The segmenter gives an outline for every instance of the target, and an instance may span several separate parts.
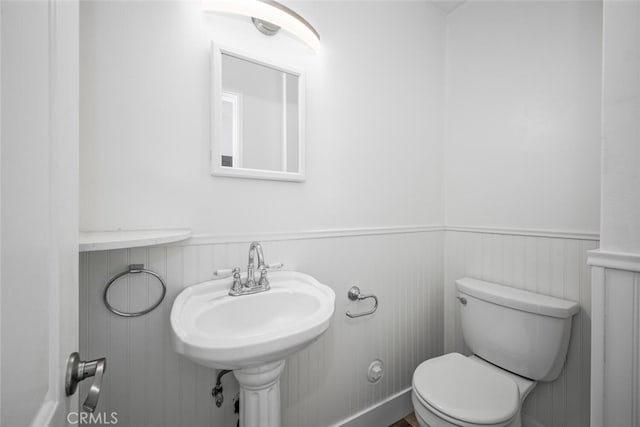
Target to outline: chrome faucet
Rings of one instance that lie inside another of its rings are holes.
[[[262,246],[257,242],[251,242],[249,250],[247,272],[247,278],[244,284],[241,280],[240,268],[235,268],[233,271],[233,283],[229,295],[233,296],[246,295],[266,291],[270,289],[269,282],[267,278],[267,265],[265,264]],[[256,282],[254,276],[255,269],[254,258],[256,254],[258,264],[257,268],[260,273],[260,277],[257,283]]]
[[[266,275],[266,267],[264,261],[263,251],[260,243],[256,242],[252,242],[250,245],[248,258],[247,277],[247,281],[245,286],[252,288],[256,286],[254,278],[254,253],[257,254],[258,264],[258,269],[261,273],[260,281],[264,280],[263,279],[263,272],[264,270]]]

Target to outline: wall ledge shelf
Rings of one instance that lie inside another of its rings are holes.
[[[106,250],[130,248],[166,244],[185,240],[191,237],[191,230],[187,229],[167,229],[165,230],[128,230],[106,231],[80,231],[79,236],[79,252],[84,252]]]

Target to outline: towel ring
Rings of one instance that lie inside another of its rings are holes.
[[[129,265],[128,269],[116,275],[109,280],[104,289],[103,296],[103,301],[107,309],[111,312],[119,316],[126,317],[136,317],[141,316],[150,312],[159,306],[166,294],[166,284],[159,274],[151,270],[145,269],[143,264],[134,264]],[[158,279],[162,287],[162,292],[160,298],[151,306],[144,310],[130,313],[121,311],[113,307],[108,300],[108,291],[111,285],[121,277],[131,274],[138,274],[143,273],[151,275]]]

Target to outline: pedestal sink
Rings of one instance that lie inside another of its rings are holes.
[[[228,296],[233,278],[214,280],[187,287],[174,301],[170,317],[174,346],[177,352],[200,364],[211,368],[232,370],[240,385],[240,427],[280,427],[280,400],[279,379],[285,364],[285,358],[307,346],[327,330],[334,311],[335,294],[333,290],[308,275],[296,272],[276,271],[269,274],[271,289],[261,293],[238,296]]]

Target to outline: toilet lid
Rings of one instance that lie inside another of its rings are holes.
[[[446,355],[425,361],[414,371],[413,384],[414,391],[421,399],[437,410],[452,418],[475,424],[499,424],[512,418],[517,412],[519,405],[519,393],[517,385],[512,379],[457,353],[451,353]]]

